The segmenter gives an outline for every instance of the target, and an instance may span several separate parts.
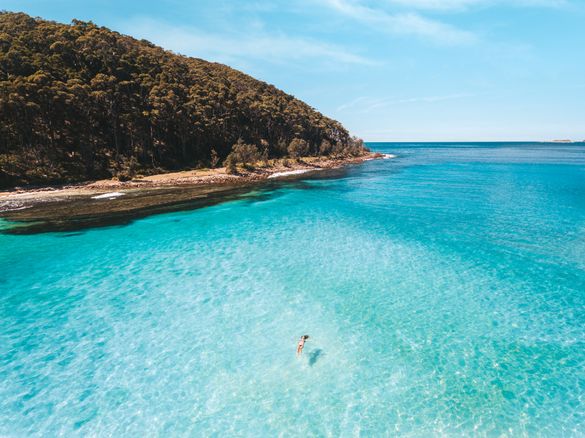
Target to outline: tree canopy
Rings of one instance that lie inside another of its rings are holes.
[[[196,167],[212,166],[225,161],[235,144],[254,145],[268,157],[285,157],[292,149],[295,155],[339,151],[357,154],[364,145],[352,137],[340,123],[326,117],[301,101],[270,85],[224,65],[172,53],[143,40],[137,40],[91,23],[75,20],[69,25],[34,18],[22,13],[0,12],[0,186],[68,182],[138,173],[144,174]]]

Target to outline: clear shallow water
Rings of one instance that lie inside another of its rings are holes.
[[[341,179],[315,180],[204,209],[147,217],[127,226],[27,236],[0,235],[0,435],[199,436],[382,436],[389,435],[584,436],[585,426],[585,147],[576,145],[419,145],[375,144],[373,148],[399,155],[396,160],[373,161],[353,168]],[[311,335],[301,360],[294,358],[296,339],[305,332]]]

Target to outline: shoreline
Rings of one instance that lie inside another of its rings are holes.
[[[356,164],[374,159],[381,159],[394,158],[391,154],[372,153],[363,156],[346,158],[312,157],[306,157],[299,161],[287,160],[289,164],[285,166],[284,159],[278,159],[270,160],[269,166],[257,166],[252,170],[242,170],[237,174],[227,174],[224,167],[212,169],[200,169],[156,174],[148,176],[140,176],[128,181],[123,182],[115,179],[109,179],[57,185],[18,187],[10,189],[0,189],[0,212],[7,211],[3,208],[2,201],[16,200],[41,201],[56,197],[84,195],[104,195],[109,192],[124,193],[129,190],[140,189],[150,189],[162,187],[177,187],[195,185],[235,185],[264,180],[294,176],[314,171],[340,168],[347,165]]]
[[[341,159],[334,159],[322,157],[308,157],[298,162],[271,160],[268,166],[245,170],[236,175],[226,174],[225,168],[193,170],[152,175],[125,182],[114,180],[105,180],[58,186],[32,187],[0,192],[0,218],[12,223],[1,228],[0,232],[14,234],[28,234],[52,231],[71,231],[94,227],[125,224],[137,218],[159,213],[198,208],[248,196],[251,188],[268,188],[281,181],[293,181],[305,178],[313,173],[340,170],[347,166],[372,160],[394,158],[391,154],[369,153],[363,156]]]

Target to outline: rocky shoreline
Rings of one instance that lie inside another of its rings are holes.
[[[191,170],[165,173],[139,177],[128,181],[122,181],[111,179],[44,187],[17,187],[7,190],[0,189],[0,203],[10,198],[31,199],[47,198],[54,195],[61,196],[87,194],[98,194],[105,191],[175,186],[210,184],[225,184],[229,185],[297,174],[316,170],[336,168],[351,164],[356,164],[370,159],[385,158],[390,156],[377,153],[370,153],[363,156],[346,158],[312,157],[305,157],[301,161],[283,160],[272,160],[266,165],[256,166],[251,170],[240,169],[238,174],[227,174],[225,168]],[[2,204],[0,204],[0,211],[2,211]]]
[[[70,231],[90,227],[120,224],[155,213],[197,208],[244,196],[255,186],[262,187],[284,179],[292,181],[306,177],[312,173],[336,169],[374,159],[392,158],[392,156],[376,153],[370,153],[363,156],[339,159],[320,157],[310,157],[293,163],[282,160],[273,160],[264,167],[256,166],[250,170],[241,170],[237,175],[227,174],[224,168],[195,170],[154,175],[123,182],[115,180],[106,180],[70,185],[35,188],[16,188],[10,191],[0,192],[0,217],[12,223],[8,227],[4,226],[3,233],[24,234],[48,231]]]

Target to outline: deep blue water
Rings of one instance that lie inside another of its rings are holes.
[[[353,167],[338,179],[312,179],[199,210],[151,216],[126,226],[24,236],[0,235],[0,436],[439,436],[585,436],[585,145],[499,144],[372,144],[372,148],[397,155],[397,159],[372,161]],[[311,335],[301,359],[295,358],[296,340],[304,333]]]

